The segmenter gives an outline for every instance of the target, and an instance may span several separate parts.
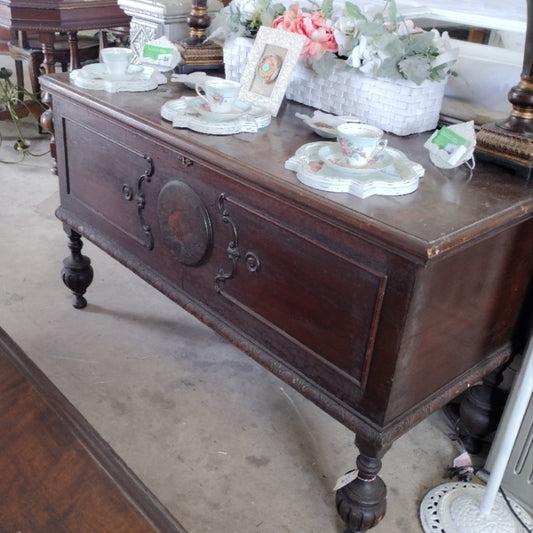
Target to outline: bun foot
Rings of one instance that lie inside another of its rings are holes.
[[[382,479],[376,476],[373,480],[368,481],[358,478],[348,484],[337,491],[336,496],[336,505],[338,513],[345,523],[347,529],[344,533],[358,533],[365,532],[369,529],[376,526],[385,516],[386,508],[386,486]]]

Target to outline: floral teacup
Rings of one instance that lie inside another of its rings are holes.
[[[212,112],[219,113],[227,113],[234,110],[235,104],[240,91],[240,83],[223,79],[216,79],[214,80],[207,80],[204,85],[202,93],[202,87],[198,84],[196,84],[196,92],[207,104]]]
[[[353,167],[364,167],[375,157],[387,147],[387,140],[382,140],[384,133],[381,129],[367,124],[351,123],[346,123],[337,126],[337,139],[341,153],[346,163]]]

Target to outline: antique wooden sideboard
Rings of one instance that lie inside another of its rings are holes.
[[[350,532],[368,530],[385,515],[386,485],[378,475],[382,457],[394,440],[506,361],[520,346],[520,339],[531,324],[533,279],[533,185],[492,164],[479,162],[471,177],[462,170],[441,171],[432,165],[423,146],[428,133],[403,138],[387,135],[389,145],[403,151],[427,169],[417,191],[407,196],[358,198],[342,193],[326,193],[303,186],[283,164],[302,144],[319,140],[293,113],[313,111],[288,101],[268,127],[258,132],[216,137],[176,128],[159,116],[163,103],[193,92],[174,82],[147,93],[111,93],[84,90],[71,85],[66,74],[43,76],[42,86],[51,96],[56,155],[61,201],[57,213],[69,237],[70,254],[64,261],[63,278],[74,294],[74,307],[85,307],[84,294],[93,277],[89,258],[82,254],[82,237],[86,237],[268,368],[356,434],[358,477],[337,492],[337,507]]]

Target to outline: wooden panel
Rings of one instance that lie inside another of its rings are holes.
[[[295,344],[299,344],[305,349],[306,357],[303,362],[291,361],[296,366],[304,366],[308,369],[329,363],[353,382],[345,388],[356,386],[364,388],[373,352],[374,341],[386,286],[386,276],[320,246],[303,237],[295,228],[273,220],[267,215],[254,211],[243,203],[228,198],[224,206],[239,238],[241,259],[234,276],[227,280],[219,279],[220,293],[248,313],[258,317],[261,322]],[[232,229],[229,223],[226,232],[226,243],[233,240]],[[231,263],[226,260],[226,271],[231,272]]]

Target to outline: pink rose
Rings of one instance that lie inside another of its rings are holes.
[[[319,12],[305,13],[301,10],[298,3],[291,5],[284,14],[273,22],[272,27],[304,35],[307,39],[302,49],[301,56],[305,60],[309,59],[318,60],[326,51],[333,52],[337,52],[338,48],[332,29],[328,26],[328,22],[324,16]]]
[[[303,16],[303,12],[299,7],[299,3],[295,3],[288,8],[283,15],[275,19],[272,24],[272,27],[295,33],[299,33],[297,28],[298,22]]]
[[[321,13],[316,11],[301,18],[298,33],[305,35],[308,39],[302,50],[302,55],[306,58],[317,60],[327,51],[333,52],[337,52],[338,46],[331,29],[328,25],[327,21]]]

